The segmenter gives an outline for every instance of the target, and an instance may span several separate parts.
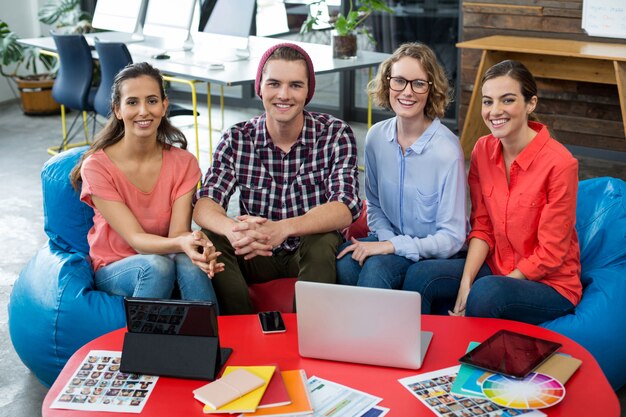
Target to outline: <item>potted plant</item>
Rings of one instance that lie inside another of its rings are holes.
[[[301,27],[300,34],[312,31],[315,27],[326,24],[332,28],[331,37],[331,42],[334,58],[352,58],[356,57],[357,51],[357,34],[361,33],[366,35],[373,42],[375,42],[367,28],[361,26],[373,12],[378,11],[382,12],[393,13],[393,10],[387,6],[384,0],[360,0],[358,3],[359,7],[355,10],[353,0],[349,0],[349,5],[348,12],[345,16],[340,12],[336,16],[330,17],[321,10],[327,10],[326,0],[318,0],[310,4],[309,11],[309,15]]]
[[[60,107],[53,99],[51,93],[57,68],[57,59],[49,54],[42,53],[36,48],[24,46],[18,42],[18,36],[11,30],[6,22],[0,20],[0,74],[15,82],[18,89],[22,107],[25,114],[34,115],[59,113]],[[80,10],[80,0],[53,0],[40,8],[38,15],[39,21],[46,24],[54,25],[56,29],[65,33],[83,33],[92,31],[89,16]]]
[[[62,32],[67,34],[74,33],[89,33],[94,31],[91,25],[91,16],[80,9],[80,0],[51,0],[40,8],[38,12],[38,18],[40,22],[54,27],[56,31]]]
[[[54,80],[54,68],[57,60],[52,56],[40,54],[36,48],[26,47],[17,42],[18,36],[11,30],[6,22],[0,20],[0,74],[15,82],[20,94],[23,112],[27,114],[53,114],[59,112],[60,106],[52,99],[51,91]]]

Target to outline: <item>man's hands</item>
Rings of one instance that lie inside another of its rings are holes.
[[[393,245],[390,241],[374,242],[365,242],[359,241],[355,238],[351,238],[352,244],[344,249],[337,255],[337,259],[339,259],[348,253],[352,252],[352,258],[359,263],[361,267],[363,264],[367,258],[374,255],[392,254],[396,251]]]
[[[217,257],[222,254],[216,250],[212,243],[202,231],[194,231],[189,234],[182,236],[182,240],[181,245],[183,250],[191,260],[193,264],[197,266],[211,278],[212,278],[218,273],[224,271],[224,263],[217,263]]]
[[[252,259],[256,256],[272,256],[272,249],[278,246],[286,240],[289,236],[284,223],[277,221],[272,221],[265,218],[247,215],[237,216],[238,221],[233,227],[231,232],[227,236],[237,255],[243,255],[246,260]]]

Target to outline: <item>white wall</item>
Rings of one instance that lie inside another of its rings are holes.
[[[44,0],[0,0],[0,16],[19,37],[27,38],[40,36],[42,31],[39,23],[37,19],[37,12],[41,4],[43,4]],[[13,82],[5,79],[0,75],[0,102],[15,99],[9,87],[8,82]]]

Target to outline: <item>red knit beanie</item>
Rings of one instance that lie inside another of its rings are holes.
[[[313,64],[311,58],[303,48],[291,43],[280,43],[269,48],[263,55],[260,60],[256,75],[255,86],[256,94],[261,98],[260,90],[262,74],[266,63],[268,59],[274,52],[277,48],[285,47],[293,49],[302,54],[306,62],[308,69],[308,92],[305,105],[309,103],[314,95],[315,85],[315,78]]]

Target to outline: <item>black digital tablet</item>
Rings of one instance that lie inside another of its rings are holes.
[[[233,349],[220,347],[218,334],[217,311],[216,305],[210,302],[197,301],[138,298],[125,298],[126,319],[128,331],[125,335],[120,367],[123,372],[197,379],[214,380]]]
[[[524,378],[559,349],[563,345],[559,343],[505,330],[500,330],[459,359],[460,362],[493,372],[517,378]]]
[[[129,332],[136,333],[168,334],[177,335],[218,337],[217,310],[214,303],[201,301],[171,300],[126,297],[125,302],[127,328]]]

